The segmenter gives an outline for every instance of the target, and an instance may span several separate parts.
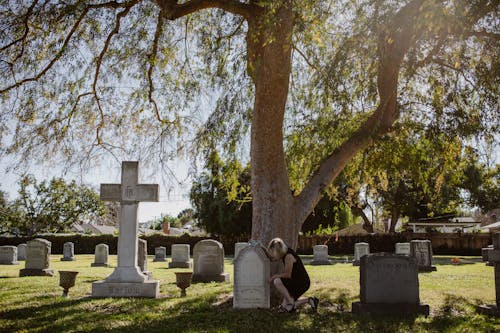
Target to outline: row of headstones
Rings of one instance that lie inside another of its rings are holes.
[[[419,271],[435,271],[436,267],[432,265],[432,245],[430,240],[413,240],[408,243],[395,243],[395,255],[404,255],[416,258],[416,260]],[[356,243],[354,249],[354,258],[353,265],[358,266],[360,265],[360,259],[365,255],[370,254],[369,244],[364,242]]]

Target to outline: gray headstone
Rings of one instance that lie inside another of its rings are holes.
[[[360,258],[370,253],[370,251],[369,244],[365,242],[359,242],[361,243],[356,243],[354,247],[354,258],[353,265],[355,266],[359,266],[360,264]]]
[[[166,260],[166,248],[161,246],[155,248],[155,256],[153,260],[153,262],[165,262]]]
[[[18,261],[24,261],[26,258],[26,252],[27,244],[22,243],[24,244],[18,244],[17,249]]]
[[[193,282],[229,282],[229,274],[224,272],[224,250],[222,244],[217,241],[208,239],[210,240],[203,240],[195,244],[193,251],[194,263]]]
[[[3,265],[17,265],[19,264],[17,258],[17,247],[15,246],[0,246],[0,264]]]
[[[63,246],[63,258],[61,258],[61,261],[73,261],[75,260],[74,249],[74,243],[70,242],[66,242]]]
[[[106,244],[97,244],[95,248],[95,256],[94,263],[91,264],[91,267],[108,267],[109,246]]]
[[[20,276],[54,276],[54,271],[50,267],[51,242],[44,239],[37,238],[27,242],[26,254],[25,269],[20,269]]]
[[[493,245],[489,245],[488,247],[484,248],[481,249],[482,257],[482,261],[483,259],[484,263],[485,261],[487,266],[494,266],[493,262],[490,262],[489,257],[489,252],[494,250]]]
[[[430,240],[412,240],[410,243],[410,256],[416,258],[419,271],[429,272],[430,271],[436,271],[436,267],[432,265],[432,246]]]
[[[147,270],[147,241],[140,238],[138,240],[138,266],[141,271],[149,278],[153,277],[151,272]]]
[[[360,302],[356,302],[352,304],[352,313],[404,314],[421,313],[427,315],[429,314],[429,306],[420,304],[419,291],[418,270],[416,261],[414,257],[383,253],[376,253],[361,257],[360,262]]]
[[[405,255],[410,255],[410,243],[396,243],[395,246],[395,252],[396,254]]]
[[[171,261],[168,266],[171,268],[191,268],[192,264],[190,258],[190,244],[173,244],[171,247]]]
[[[235,261],[240,251],[250,244],[247,242],[238,242],[234,244],[234,255],[233,262]]]
[[[270,273],[270,262],[264,250],[258,245],[256,246],[247,246],[240,251],[234,262],[234,290],[233,307],[245,309],[252,308],[270,308],[270,285],[269,281]]]
[[[494,265],[494,276],[495,286],[496,304],[484,305],[477,307],[478,311],[482,313],[497,317],[500,317],[500,233],[495,233],[492,235],[493,239],[493,249],[488,251],[488,261]]]
[[[328,256],[328,246],[326,245],[315,245],[313,248],[313,260],[311,261],[311,265],[330,265],[331,263]]]

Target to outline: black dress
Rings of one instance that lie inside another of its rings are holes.
[[[310,286],[310,279],[306,271],[302,261],[296,253],[292,250],[288,248],[287,255],[290,254],[297,260],[293,264],[292,273],[291,278],[281,278],[282,282],[292,297],[296,300],[308,290]],[[282,258],[284,265],[286,255]]]

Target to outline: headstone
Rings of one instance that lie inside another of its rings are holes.
[[[419,293],[418,269],[415,257],[397,255],[388,253],[377,253],[363,256],[360,260],[360,302],[352,303],[352,312],[357,314],[361,313],[366,314],[380,314],[397,315],[420,314],[429,315],[429,306],[420,304]]]
[[[25,269],[20,269],[20,276],[54,276],[54,270],[50,268],[51,242],[44,239],[37,238],[27,242],[26,255]]]
[[[3,265],[17,265],[19,264],[17,258],[18,258],[17,251],[17,247],[15,246],[0,246],[0,264]]]
[[[370,253],[370,251],[369,244],[365,242],[359,242],[361,243],[356,243],[354,249],[354,258],[353,265],[355,266],[359,266],[360,264],[360,258]]]
[[[147,241],[140,238],[138,240],[138,266],[141,271],[150,279],[152,278],[152,274],[151,272],[147,270]]]
[[[313,248],[313,260],[311,261],[311,265],[330,265],[331,263],[328,256],[328,246],[326,245],[315,245]]]
[[[155,256],[153,260],[153,262],[165,262],[166,260],[166,248],[161,246],[155,248]]]
[[[489,259],[489,252],[494,250],[493,245],[489,245],[488,247],[484,248],[482,248],[482,260],[487,263],[485,264],[488,266],[494,266],[493,262],[490,262]]]
[[[139,162],[122,162],[122,167],[121,184],[101,184],[100,196],[102,201],[116,201],[120,202],[120,221],[118,243],[118,265],[115,269],[112,274],[102,281],[97,281],[92,284],[92,297],[140,297],[159,298],[159,281],[150,279],[142,273],[137,264],[138,250],[137,231],[138,233],[138,210],[139,202],[150,201],[155,202],[159,201],[159,189],[157,184],[139,184]]]
[[[194,270],[192,280],[194,282],[229,282],[229,274],[224,272],[224,250],[222,244],[216,240],[206,239],[208,240],[203,240],[195,244],[193,251],[194,263]]]
[[[173,244],[171,247],[171,261],[168,266],[170,268],[191,268],[192,264],[190,258],[190,244]]]
[[[269,281],[270,273],[270,261],[265,252],[260,245],[253,246],[246,244],[245,248],[240,251],[234,262],[234,288],[233,307],[242,309],[255,308],[270,308],[270,285]]]
[[[496,304],[486,305],[482,305],[477,308],[479,312],[497,317],[500,317],[500,233],[494,233],[492,237],[493,237],[493,250],[488,252],[488,261],[494,265],[494,276],[495,286]]]
[[[395,246],[395,254],[404,255],[410,255],[410,243],[396,243]]]
[[[63,246],[63,258],[61,258],[61,261],[73,261],[75,260],[74,251],[74,243],[70,242],[66,242]]]
[[[108,267],[109,246],[105,244],[97,244],[95,248],[95,256],[94,263],[91,264],[91,267]]]
[[[412,240],[410,243],[410,256],[415,257],[417,261],[418,269],[421,272],[425,272],[436,271],[436,267],[432,265],[432,246],[430,240]]]
[[[24,261],[26,258],[26,252],[27,244],[22,243],[24,244],[18,244],[17,249],[18,261]]]
[[[236,242],[234,246],[234,254],[233,263],[234,263],[240,251],[250,244],[247,242]]]

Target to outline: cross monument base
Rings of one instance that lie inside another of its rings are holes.
[[[112,298],[125,297],[156,298],[159,298],[159,280],[148,280],[142,283],[128,282],[115,282],[99,281],[92,283],[92,297],[97,298],[114,297]]]

